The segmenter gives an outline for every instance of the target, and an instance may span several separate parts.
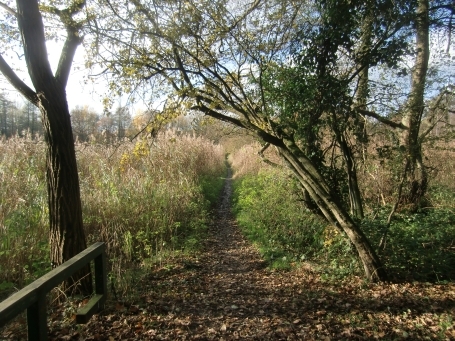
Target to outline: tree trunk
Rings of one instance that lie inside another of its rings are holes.
[[[64,90],[53,92],[51,102],[44,97],[40,97],[40,106],[47,145],[46,172],[50,221],[50,241],[51,263],[54,268],[87,248],[83,226],[80,190],[73,138],[68,107]],[[65,291],[69,293],[75,293],[92,294],[92,282],[89,265],[77,273],[64,284]]]
[[[402,204],[411,206],[411,210],[417,209],[420,205],[426,193],[428,182],[428,177],[423,163],[421,142],[419,138],[419,131],[424,108],[424,99],[425,83],[428,66],[429,56],[429,16],[428,18],[429,7],[428,0],[419,0],[417,9],[416,32],[416,55],[415,64],[412,72],[411,91],[408,101],[405,113],[402,119],[402,123],[407,129],[403,130],[401,137],[401,143],[405,148],[406,153],[404,163],[405,165],[409,160],[409,170],[407,174],[407,178],[406,185],[403,191]]]
[[[361,34],[359,51],[360,59],[358,62],[358,67],[360,70],[358,77],[358,83],[355,101],[357,106],[366,111],[369,92],[369,58],[368,54],[371,49],[371,44],[373,24],[373,18],[374,12],[372,3],[369,0],[366,4],[366,11],[361,26]],[[357,179],[357,167],[354,158],[353,151],[342,134],[336,131],[339,144],[343,154],[346,165],[348,180],[351,214],[358,218],[363,219],[364,215],[363,208],[363,203]],[[354,133],[357,139],[357,145],[363,161],[365,161],[367,152],[366,145],[368,138],[366,131],[366,119],[360,115],[355,118]]]
[[[306,189],[328,220],[336,227],[344,231],[354,246],[363,265],[366,278],[372,281],[382,281],[387,279],[386,272],[381,263],[376,253],[361,230],[331,194],[328,186],[325,181],[313,166],[310,160],[301,153],[292,141],[287,140],[284,145],[278,147],[282,156],[288,163],[302,185]]]
[[[372,37],[374,14],[373,4],[369,0],[366,4],[366,9],[365,16],[362,21],[361,30],[360,46],[359,50],[360,58],[357,62],[357,66],[360,70],[358,77],[358,83],[355,98],[355,103],[361,110],[368,110],[369,84],[370,53],[372,46]],[[354,132],[357,142],[356,140],[357,149],[360,154],[362,162],[365,163],[368,154],[367,151],[368,136],[366,127],[367,125],[367,121],[365,116],[358,114],[355,119]]]
[[[228,116],[224,116],[208,107],[199,103],[199,106],[195,106],[191,109],[197,109],[214,118],[222,120],[253,131],[261,139],[275,146],[296,177],[329,222],[337,228],[344,231],[356,249],[360,259],[363,265],[366,278],[372,281],[382,281],[387,279],[386,272],[374,250],[361,230],[342,207],[317,169],[312,161],[299,148],[291,137],[286,137],[280,132],[281,138],[271,134],[262,129],[256,129],[254,126],[245,124],[238,119]]]
[[[80,40],[74,28],[67,26],[67,37],[58,68],[54,77],[49,63],[46,49],[43,23],[37,0],[17,0],[17,18],[22,40],[27,67],[35,92],[23,83],[0,56],[0,70],[12,84],[19,91],[31,102],[40,108],[47,146],[47,156],[46,160],[47,174],[48,202],[50,221],[50,235],[51,263],[54,268],[87,248],[83,226],[81,200],[76,158],[68,106],[65,89],[75,51]],[[78,292],[84,294],[92,294],[92,283],[90,267],[87,266],[67,281],[64,286],[65,291],[69,293]],[[79,2],[78,6],[83,6],[84,2]],[[73,285],[78,281],[77,288]]]
[[[353,154],[351,148],[348,144],[345,137],[340,133],[336,131],[338,142],[344,158],[346,165],[346,170],[348,181],[349,194],[351,214],[355,217],[359,219],[363,219],[364,217],[362,196],[358,185],[357,176],[357,169]]]

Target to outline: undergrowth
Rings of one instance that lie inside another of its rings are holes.
[[[427,208],[418,213],[412,214],[398,213],[387,232],[386,244],[384,248],[378,251],[389,272],[392,281],[417,281],[432,282],[451,281],[455,280],[455,210],[446,207],[444,208]],[[369,217],[363,221],[362,228],[374,245],[378,245],[380,240],[384,233],[388,212],[382,210],[375,218]]]
[[[362,269],[353,247],[346,236],[323,220],[305,209],[300,196],[302,191],[292,176],[285,168],[271,167],[264,164],[260,166],[252,160],[252,153],[260,149],[258,145],[246,147],[231,157],[235,175],[234,188],[234,213],[246,236],[257,245],[263,256],[272,268],[286,269],[303,263],[321,274],[322,278],[329,281],[337,281],[352,276],[363,276]],[[412,214],[402,212],[396,213],[388,230],[386,222],[391,209],[391,204],[377,205],[367,205],[375,209],[369,211],[361,223],[362,229],[378,253],[388,272],[390,279],[394,281],[419,281],[438,282],[455,280],[455,213],[453,204],[455,197],[452,188],[434,180],[428,194],[432,207],[422,208],[418,213]],[[385,233],[386,243],[384,248],[379,251],[378,246]]]
[[[203,138],[175,134],[169,131],[153,139],[145,139],[130,143],[126,142],[117,146],[86,143],[76,145],[83,209],[83,214],[88,246],[97,241],[106,242],[110,267],[111,286],[118,296],[133,295],[132,290],[139,274],[145,274],[150,267],[166,266],[166,260],[198,249],[201,241],[205,235],[211,206],[216,200],[222,187],[225,172],[224,155],[222,148]],[[47,196],[45,180],[45,146],[43,141],[27,137],[0,141],[0,204],[0,297],[24,286],[50,270],[49,263]]]
[[[247,175],[234,181],[234,212],[247,237],[256,243],[266,260],[270,262],[271,266],[277,268],[288,267],[291,262],[312,257],[317,250],[322,246],[323,242],[324,223],[308,212],[299,204],[298,189],[295,183],[278,171],[262,169],[255,175]]]

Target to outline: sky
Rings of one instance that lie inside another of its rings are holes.
[[[84,49],[81,45],[77,50],[72,66],[72,68],[66,89],[68,103],[70,111],[77,106],[84,106],[86,105],[95,110],[98,114],[102,114],[104,109],[103,104],[103,98],[109,95],[106,90],[108,88],[106,82],[100,78],[90,77],[89,70],[85,68],[85,53]],[[13,67],[20,78],[33,89],[27,73],[24,58],[20,58],[14,53],[7,53],[3,55],[6,61]],[[0,92],[5,92],[8,98],[20,106],[26,99],[14,89],[0,73]],[[54,72],[57,66],[60,55],[62,44],[51,41],[47,41],[47,46],[49,61]],[[127,99],[123,98],[115,98],[114,103],[114,108],[123,105],[127,104]],[[133,114],[138,110],[145,108],[145,105],[138,103],[131,109]]]
[[[109,96],[107,83],[101,78],[90,77],[89,72],[85,67],[85,54],[84,47],[82,45],[77,49],[66,89],[68,103],[70,111],[77,106],[87,106],[91,108],[100,115],[104,112],[103,102],[103,98]],[[30,82],[26,70],[24,58],[19,58],[15,51],[1,51],[3,56],[11,66],[16,70],[18,75],[30,86]],[[47,47],[50,64],[54,71],[57,66],[60,55],[63,42],[47,41]],[[9,99],[21,106],[25,99],[12,88],[0,72],[0,92],[6,92]],[[451,59],[445,66],[439,67],[442,72],[452,76],[445,79],[450,83],[454,83],[453,68],[455,60]],[[126,105],[128,102],[126,98],[113,98],[113,111],[116,107]],[[142,103],[138,103],[130,107],[133,115],[139,110],[146,110],[146,105]],[[434,96],[438,91],[434,89],[432,91],[428,91],[427,95]],[[431,52],[432,59],[438,54]],[[451,56],[455,55],[455,51],[451,50]],[[413,65],[413,59],[409,61],[409,65]]]

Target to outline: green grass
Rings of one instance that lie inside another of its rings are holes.
[[[299,198],[299,189],[297,184],[284,172],[264,167],[255,174],[247,174],[235,180],[234,212],[246,236],[257,245],[262,255],[269,263],[272,268],[289,268],[294,262],[309,261],[320,274],[323,279],[337,281],[352,275],[362,276],[362,270],[354,249],[346,237],[335,229],[305,210]],[[455,280],[455,210],[450,205],[453,200],[453,193],[433,186],[428,193],[431,201],[438,204],[413,215],[400,213],[395,216],[388,231],[386,247],[382,250],[377,250],[389,274],[391,281],[419,281],[438,282]],[[377,247],[385,229],[390,207],[384,205],[374,214],[370,214],[361,222],[361,227],[374,247]]]
[[[221,191],[223,187],[225,178],[225,174],[221,174],[224,176],[217,175],[219,176],[205,176],[201,177],[199,182],[202,193],[205,199],[209,201],[210,206],[213,207],[217,204]]]
[[[258,246],[263,256],[270,264],[272,268],[288,268],[290,264],[299,260],[311,258],[324,245],[323,234],[325,223],[304,209],[299,200],[297,185],[282,173],[272,170],[262,170],[255,176],[251,175],[242,177],[234,182],[234,213],[246,236]]]

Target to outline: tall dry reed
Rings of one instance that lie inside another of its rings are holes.
[[[119,282],[132,262],[139,267],[162,261],[168,252],[193,247],[196,242],[194,236],[206,227],[208,205],[201,183],[211,184],[210,179],[220,178],[224,173],[224,150],[205,139],[168,131],[152,139],[143,139],[132,142],[125,142],[117,146],[109,146],[93,143],[76,143],[76,149],[85,229],[89,245],[97,240],[107,242],[109,256],[114,266],[112,270]],[[14,138],[0,141],[0,227],[0,291],[20,287],[48,270],[48,216],[45,180],[45,142],[24,138]]]
[[[45,146],[43,140],[34,139],[29,135],[23,138],[15,137],[8,140],[0,139],[0,289],[10,290],[17,286],[20,286],[34,278],[33,273],[41,274],[49,268],[48,245],[42,241],[48,236],[48,229],[44,227],[48,225],[46,188],[45,179]]]
[[[232,167],[234,172],[233,178],[240,178],[246,175],[257,175],[260,169],[270,167],[258,154],[261,151],[262,147],[258,142],[254,142],[245,145],[229,155],[228,160]],[[278,165],[278,167],[284,167],[284,165],[278,154],[273,146],[269,146],[263,153],[264,159],[269,161],[274,164]]]

